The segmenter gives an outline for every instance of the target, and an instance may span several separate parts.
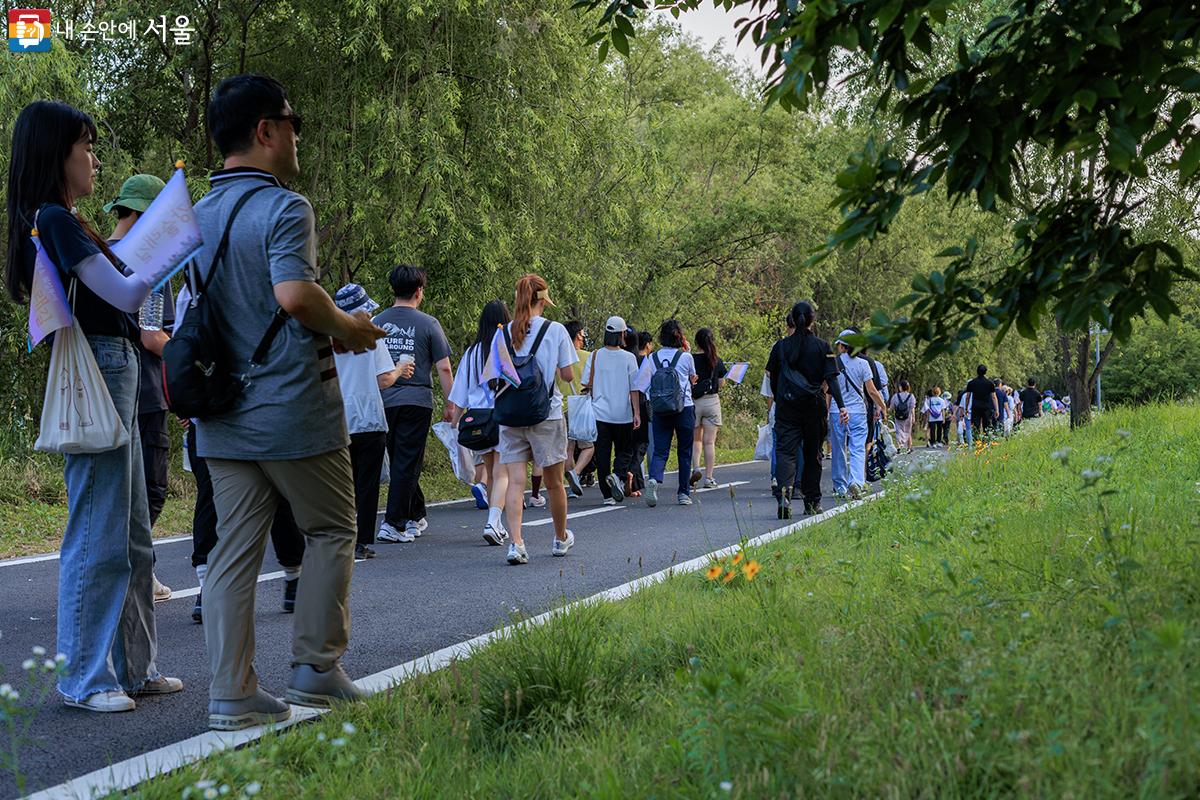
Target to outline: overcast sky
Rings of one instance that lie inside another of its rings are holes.
[[[735,21],[749,13],[743,8],[730,13],[706,3],[695,10],[682,13],[677,21],[686,32],[698,38],[707,47],[712,47],[723,40],[724,49],[728,52],[734,52],[738,60],[749,67],[757,74],[762,74],[763,70],[760,64],[759,57],[749,38],[736,48],[737,32]],[[669,19],[671,15],[663,13]]]

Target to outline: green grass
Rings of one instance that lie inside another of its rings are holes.
[[[27,452],[19,456],[0,455],[0,559],[49,552],[59,548],[68,513],[61,457]],[[180,451],[182,434],[180,429],[172,438],[171,469],[168,498],[153,533],[158,538],[190,533],[195,499],[194,483],[191,475],[183,471]],[[422,487],[429,501],[460,498],[468,495],[467,487],[456,479],[440,442],[431,433],[427,446],[426,466],[422,476]],[[751,418],[733,414],[718,440],[717,463],[730,463],[752,459],[755,427]],[[674,469],[676,460],[673,452],[667,469]],[[386,503],[387,489],[384,485],[380,503]]]
[[[1079,433],[1053,427],[953,461],[947,469],[898,480],[882,500],[746,554],[763,565],[758,579],[722,585],[699,575],[680,576],[617,604],[585,608],[495,643],[465,661],[243,751],[227,753],[141,787],[141,798],[178,798],[199,779],[229,785],[233,797],[249,785],[268,797],[993,797],[1190,797],[1200,788],[1200,559],[1197,552],[1200,527],[1200,406],[1112,411]]]

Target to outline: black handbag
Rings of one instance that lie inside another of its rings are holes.
[[[474,451],[488,450],[497,446],[499,441],[499,426],[494,418],[493,409],[489,408],[472,409],[468,408],[464,412],[458,423],[458,443],[462,446]]]

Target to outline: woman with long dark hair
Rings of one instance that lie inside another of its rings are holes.
[[[507,305],[499,299],[488,302],[482,309],[475,340],[465,351],[459,363],[449,401],[455,405],[454,418],[455,425],[459,425],[466,410],[487,412],[494,408],[495,397],[491,389],[481,378],[492,341],[498,329],[512,321]],[[474,452],[481,458],[484,471],[483,487],[473,487],[477,503],[488,509],[488,520],[483,529],[483,538],[491,545],[502,545],[508,538],[502,519],[508,483],[506,471],[498,466],[498,445]]]
[[[704,327],[696,331],[694,356],[698,380],[692,389],[696,418],[693,447],[697,468],[693,468],[690,478],[691,485],[701,484],[702,488],[711,488],[717,485],[714,477],[715,459],[715,441],[722,422],[721,404],[718,392],[724,386],[727,367],[719,356],[713,332],[710,328]],[[698,467],[703,463],[703,473]]]
[[[521,361],[532,357],[543,387],[549,387],[549,409],[545,418],[532,424],[509,426],[501,420],[499,445],[500,463],[507,473],[508,483],[505,510],[510,540],[507,556],[508,563],[514,565],[528,563],[528,556],[522,535],[523,495],[527,468],[531,462],[542,471],[555,531],[551,554],[558,557],[565,556],[574,543],[573,533],[567,528],[567,499],[564,481],[565,463],[567,459],[567,436],[561,392],[554,378],[571,382],[578,357],[564,325],[542,317],[543,310],[553,305],[546,280],[535,274],[527,274],[518,280],[512,320],[507,326],[514,356]]]
[[[597,425],[594,460],[604,504],[611,506],[625,499],[626,481],[633,452],[632,443],[634,431],[641,426],[639,392],[637,388],[637,358],[623,348],[626,325],[622,317],[612,316],[606,321],[603,347],[593,352],[582,366],[582,385],[591,397]]]
[[[160,675],[155,664],[157,645],[152,589],[153,549],[137,419],[140,359],[134,343],[141,336],[134,315],[152,289],[138,276],[126,276],[105,240],[74,212],[74,203],[92,193],[99,163],[93,152],[97,129],[91,117],[63,102],[37,101],[23,108],[14,125],[7,195],[8,245],[5,281],[12,298],[20,303],[28,302],[36,255],[31,233],[36,226],[41,243],[73,300],[73,313],[88,342],[120,419],[130,433],[128,444],[103,453],[65,455],[64,475],[70,510],[61,548],[57,626],[58,649],[68,660],[57,686],[67,705],[100,712],[129,711],[136,706],[131,696],[181,691],[182,681]]]
[[[778,518],[791,518],[791,503],[798,451],[803,452],[803,469],[800,482],[806,515],[821,513],[821,451],[826,432],[826,409],[823,384],[839,408],[837,418],[843,426],[849,419],[837,377],[837,368],[830,345],[812,332],[816,312],[810,303],[801,300],[793,306],[791,317],[795,327],[794,332],[774,345],[768,359],[767,366],[776,407],[775,425],[776,451],[776,496],[778,504]]]
[[[659,335],[660,348],[652,358],[652,375],[660,370],[672,370],[677,380],[682,404],[681,411],[658,409],[655,399],[655,379],[651,378],[650,391],[651,401],[653,450],[645,495],[647,505],[653,508],[657,503],[657,489],[662,482],[673,436],[676,440],[679,482],[677,500],[679,505],[691,505],[689,478],[692,464],[695,421],[695,408],[691,391],[697,379],[695,363],[682,328],[678,320],[670,319],[661,324]]]

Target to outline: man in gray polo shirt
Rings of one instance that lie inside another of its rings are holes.
[[[305,198],[282,185],[298,176],[297,146],[301,125],[278,81],[263,76],[243,75],[224,80],[215,90],[208,109],[210,129],[226,165],[211,176],[211,191],[195,206],[205,245],[196,262],[205,276],[236,201],[253,190],[230,229],[228,254],[217,267],[208,292],[234,365],[247,365],[278,307],[291,316],[274,339],[264,363],[249,373],[249,384],[230,412],[199,421],[196,450],[210,466],[219,538],[208,559],[203,622],[213,678],[210,690],[209,726],[229,731],[288,718],[290,709],[258,687],[254,666],[254,590],[276,506],[281,498],[289,503],[306,542],[294,621],[292,675],[287,692],[289,702],[320,707],[360,696],[338,662],[349,641],[348,595],[356,530],[354,495],[346,425],[333,356],[334,348],[355,352],[371,348],[383,334],[365,315],[351,316],[339,310],[318,282],[313,208]]]

